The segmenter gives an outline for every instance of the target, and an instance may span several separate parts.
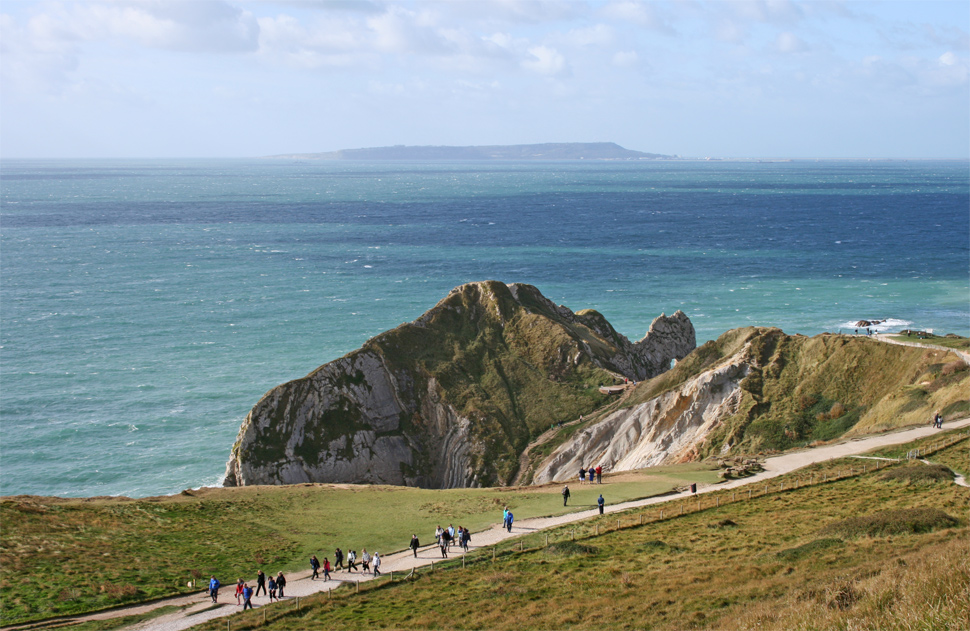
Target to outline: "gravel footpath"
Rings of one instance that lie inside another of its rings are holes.
[[[766,459],[763,471],[755,475],[714,485],[699,486],[697,494],[739,487],[767,480],[820,462],[859,454],[881,447],[906,443],[941,431],[927,426],[856,439],[790,453]],[[230,615],[243,609],[234,603],[234,582],[223,586],[220,596],[222,604],[213,609],[209,597],[204,593],[173,598],[74,618],[77,623],[86,620],[107,619],[147,612],[162,606],[171,605],[185,608],[128,628],[143,631],[180,631],[209,620]],[[599,512],[594,508],[558,516],[533,518],[516,521],[510,534],[499,523],[487,530],[473,534],[471,549],[483,548],[517,536],[591,518]],[[335,588],[343,584],[373,580],[374,575],[341,571],[331,573],[332,581],[311,580],[311,571],[293,573],[287,576],[286,601]],[[432,562],[441,560],[440,551],[435,545],[420,548],[416,559],[409,550],[382,556],[382,574],[409,572],[412,568],[429,566]],[[606,506],[605,512],[610,513],[677,500],[693,495],[688,491]],[[944,430],[970,426],[970,418],[944,423]],[[256,608],[269,604],[266,596],[251,599]],[[460,557],[460,548],[454,547],[452,558]],[[603,489],[608,497],[609,485],[604,484]]]

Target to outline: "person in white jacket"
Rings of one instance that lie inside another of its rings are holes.
[[[379,570],[381,564],[381,560],[378,553],[376,551],[372,558],[372,564],[373,576],[377,576],[381,574]]]

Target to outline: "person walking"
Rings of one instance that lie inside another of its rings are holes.
[[[255,593],[258,597],[260,590],[262,590],[265,597],[266,593],[266,577],[261,569],[257,571],[257,587]]]
[[[449,546],[450,547],[454,545],[455,539],[455,529],[453,525],[454,524],[450,524],[447,530],[448,534]]]
[[[312,555],[310,559],[310,563],[311,567],[313,574],[312,572],[311,580],[315,580],[319,577],[319,573],[320,563],[316,556]]]
[[[338,569],[344,569],[343,564],[344,558],[344,554],[340,547],[336,548],[334,553],[335,559],[333,566],[334,572]]]
[[[507,522],[506,524],[507,530],[511,534],[512,526],[514,519],[513,513],[510,510],[507,516]]]
[[[463,549],[467,552],[469,547],[469,543],[471,539],[470,531],[466,526],[462,530],[462,535],[461,544]]]
[[[283,571],[279,571],[276,579],[278,595],[278,601],[284,597],[284,590],[286,583],[286,579],[282,572]]]
[[[352,572],[357,569],[356,564],[356,551],[350,550],[348,554],[347,560],[348,564],[348,571]]]
[[[244,583],[240,577],[237,581],[236,588],[237,606],[240,606],[242,604],[241,599],[242,599]]]
[[[438,525],[435,531],[435,537],[437,545],[441,545],[441,539],[442,533],[445,531]]]
[[[248,586],[248,584],[244,584],[243,589],[243,597],[244,601],[243,608],[243,612],[247,609],[253,609],[253,606],[251,602],[251,599],[253,595],[253,589]]]
[[[329,559],[326,556],[323,563],[324,580],[327,581],[331,580],[330,574],[331,566]]]
[[[414,558],[417,558],[417,552],[420,545],[419,540],[416,534],[412,534],[412,538],[410,542],[409,546],[413,553]]]
[[[364,547],[362,550],[361,560],[362,572],[368,571],[370,566],[371,558],[369,554]]]
[[[269,600],[271,604],[274,600],[278,600],[277,595],[277,585],[274,577],[270,577],[268,582],[269,590]]]
[[[446,540],[442,537],[439,542],[439,546],[442,558],[447,558],[447,552],[448,548]]]
[[[375,552],[372,559],[373,576],[377,576],[381,574],[379,569],[381,564],[381,560],[378,553]]]
[[[597,500],[597,502],[599,510],[599,514],[602,515],[604,512],[604,507],[605,501],[602,495],[603,494],[600,494]]]
[[[564,486],[561,493],[562,493],[563,499],[563,506],[565,507],[571,494],[568,485],[564,485]]]
[[[215,576],[211,576],[209,586],[209,592],[211,599],[213,603],[217,603],[218,591],[221,585]]]

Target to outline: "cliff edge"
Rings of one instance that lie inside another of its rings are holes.
[[[314,482],[372,483],[444,488],[504,484],[513,478],[518,467],[518,457],[532,439],[552,424],[590,413],[606,400],[597,387],[626,379],[641,381],[661,374],[696,347],[695,329],[683,312],[656,318],[644,338],[634,344],[617,332],[601,314],[590,309],[576,313],[547,299],[534,286],[485,281],[459,286],[420,318],[370,339],[360,349],[322,366],[305,377],[274,387],[254,407],[243,422],[227,463],[225,486]]]

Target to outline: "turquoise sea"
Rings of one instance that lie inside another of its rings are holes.
[[[967,162],[786,162],[363,163],[256,160],[3,161],[0,173],[0,494],[147,496],[220,482],[232,442],[246,413],[265,391],[356,348],[369,337],[420,315],[460,283],[485,279],[536,284],[548,297],[575,310],[595,307],[629,338],[639,340],[655,316],[682,308],[694,321],[700,343],[740,325],[770,325],[806,335],[847,329],[858,319],[889,319],[888,326],[970,334],[970,169]]]

